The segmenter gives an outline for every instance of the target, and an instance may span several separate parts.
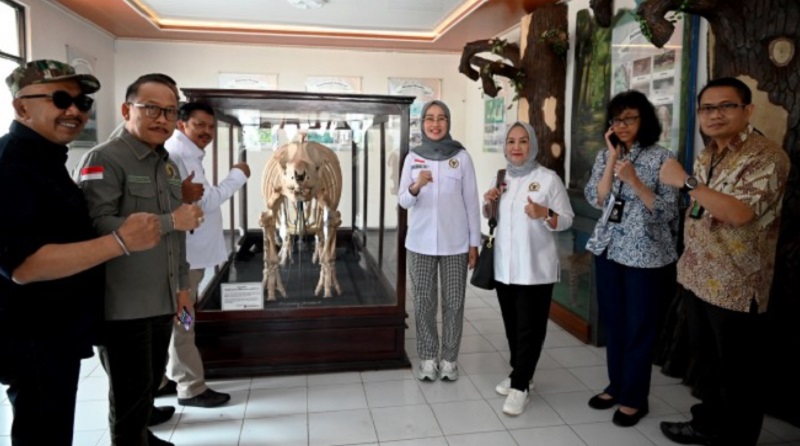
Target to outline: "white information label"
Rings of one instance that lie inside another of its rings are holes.
[[[264,308],[264,298],[262,285],[259,281],[249,283],[235,283],[221,284],[222,306],[222,311],[237,310],[256,310]]]

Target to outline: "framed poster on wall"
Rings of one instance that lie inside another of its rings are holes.
[[[406,96],[411,96],[415,97],[410,110],[410,147],[413,148],[421,144],[422,127],[420,117],[423,106],[431,100],[441,100],[441,87],[442,83],[441,79],[407,78],[388,78],[389,95]],[[390,123],[390,128],[395,128],[399,127],[399,118],[394,118]]]

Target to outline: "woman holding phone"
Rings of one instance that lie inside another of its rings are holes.
[[[678,190],[659,182],[659,172],[663,163],[674,156],[671,151],[657,144],[661,129],[654,107],[643,94],[637,91],[626,91],[615,96],[606,108],[609,127],[605,134],[606,148],[598,153],[584,194],[591,205],[604,211],[585,249],[595,254],[599,316],[605,335],[609,384],[604,391],[589,400],[589,406],[595,409],[607,409],[619,404],[619,409],[614,413],[613,422],[620,427],[633,426],[649,412],[648,402],[653,346],[658,332],[660,303],[675,283],[675,263],[678,257],[676,247],[678,208]]]

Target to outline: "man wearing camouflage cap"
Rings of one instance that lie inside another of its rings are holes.
[[[54,60],[37,60],[15,69],[5,80],[12,94],[15,119],[6,135],[0,137],[0,382],[8,386],[7,393],[15,414],[11,429],[11,441],[14,446],[40,445],[65,446],[72,444],[76,393],[81,359],[92,356],[91,346],[96,334],[95,329],[102,318],[104,279],[102,263],[113,258],[154,247],[160,240],[161,230],[158,218],[153,214],[141,213],[130,215],[116,231],[103,237],[96,236],[83,195],[66,170],[67,147],[83,130],[93,103],[90,94],[100,89],[100,83],[93,75],[77,74],[72,66]]]

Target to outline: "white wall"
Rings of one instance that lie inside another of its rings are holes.
[[[78,49],[83,53],[94,57],[94,73],[101,82],[101,90],[94,95],[96,102],[98,134],[102,142],[114,127],[113,110],[117,109],[114,93],[115,61],[114,48],[114,38],[99,28],[60,7],[45,0],[22,0],[21,3],[25,5],[28,30],[29,60],[44,59],[67,60],[67,45]],[[71,151],[68,166],[74,165],[81,151]]]

